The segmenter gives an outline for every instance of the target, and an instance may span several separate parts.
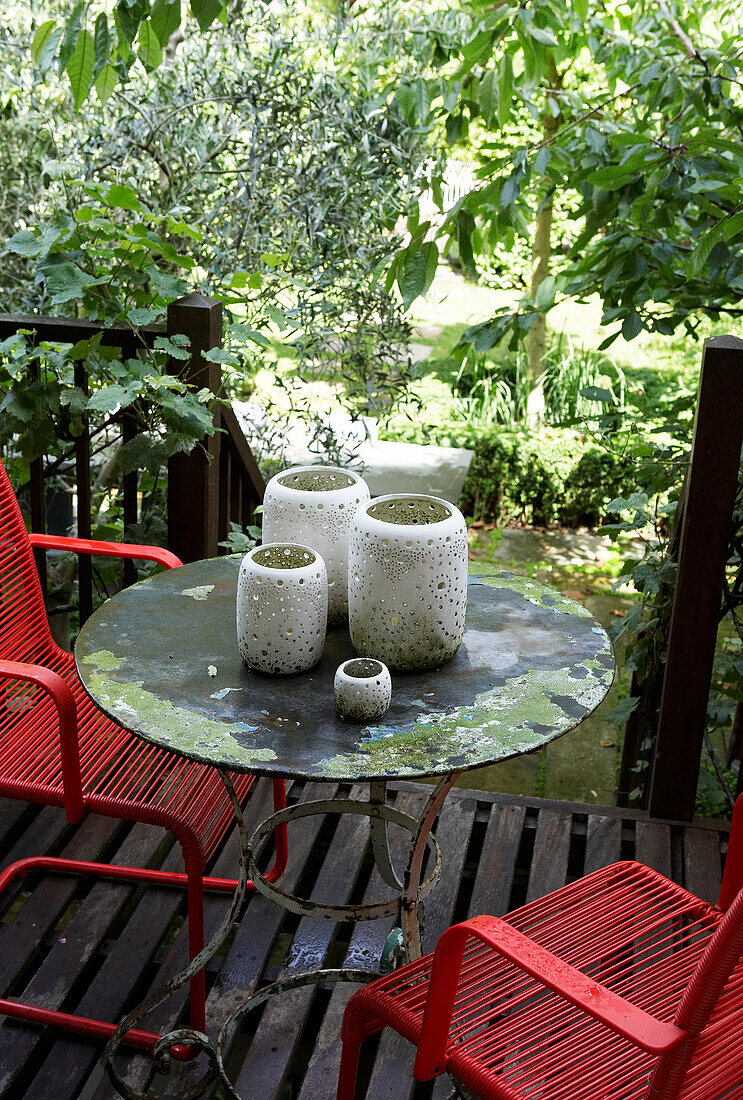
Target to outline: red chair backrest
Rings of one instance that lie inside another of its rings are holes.
[[[717,907],[724,911],[728,910],[739,892],[743,887],[743,793],[737,799],[734,809],[723,878]]]
[[[56,647],[51,637],[36,567],[22,515],[6,472],[0,462],[0,659],[32,662]]]

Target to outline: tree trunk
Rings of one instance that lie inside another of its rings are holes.
[[[527,404],[527,427],[537,428],[544,417],[544,394],[541,379],[546,343],[546,318],[541,314],[525,338],[527,361],[527,380],[529,392]],[[531,283],[530,290],[533,301],[541,284],[549,274],[551,254],[551,234],[553,215],[552,187],[548,184],[536,216],[532,250]],[[562,119],[560,114],[555,115],[547,108],[542,117],[543,145],[547,146],[558,130]],[[558,101],[555,93],[561,89],[562,79],[551,52],[548,56],[548,77],[549,83],[548,100]]]

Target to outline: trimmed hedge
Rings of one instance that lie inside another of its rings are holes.
[[[523,522],[538,525],[560,524],[568,527],[597,526],[608,519],[605,506],[614,498],[634,491],[633,465],[630,456],[619,457],[602,449],[574,430],[545,428],[537,434],[494,427],[484,431],[465,425],[449,424],[432,438],[430,429],[406,431],[405,438],[415,442],[432,442],[474,450],[474,456],[458,505],[467,516],[501,525],[511,522]]]

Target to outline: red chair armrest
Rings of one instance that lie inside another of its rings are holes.
[[[32,533],[28,535],[30,545],[35,548],[66,550],[78,553],[153,561],[167,568],[176,568],[183,564],[179,558],[164,548],[120,543],[114,543],[60,536]]]
[[[465,945],[469,936],[479,939],[536,980],[648,1053],[659,1055],[667,1052],[688,1038],[688,1033],[675,1025],[657,1019],[562,960],[503,920],[489,916],[478,916],[448,929],[440,938],[435,952],[415,1066],[416,1078],[427,1081],[445,1070],[444,1060]]]
[[[0,679],[14,679],[36,684],[48,693],[55,705],[59,720],[59,731],[64,789],[64,801],[68,819],[72,822],[79,821],[84,812],[77,731],[76,703],[70,687],[57,673],[43,666],[27,663],[0,660]]]

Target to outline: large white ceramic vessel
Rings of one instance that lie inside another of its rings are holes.
[[[314,666],[322,655],[326,633],[327,615],[327,573],[321,557],[313,548],[291,544],[267,544],[251,550],[242,561],[238,580],[237,595],[237,629],[239,650],[246,665],[255,670],[274,675],[300,672]]]
[[[467,534],[465,521],[457,507],[439,498],[415,494],[397,494],[379,497],[356,510],[349,548],[349,620],[352,643],[359,655],[375,657],[395,669],[423,669],[443,664],[457,653],[464,632],[467,592]]]
[[[361,476],[351,471],[329,466],[307,466],[291,468],[276,475],[268,483],[263,497],[263,542],[290,542],[309,546],[318,552],[325,561],[328,578],[328,623],[333,624],[345,622],[348,612],[348,545],[355,509],[370,498],[369,489]]]

